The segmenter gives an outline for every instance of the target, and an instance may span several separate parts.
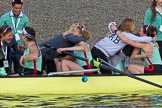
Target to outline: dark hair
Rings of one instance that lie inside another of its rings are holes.
[[[33,37],[31,37],[25,36],[29,39],[27,40],[35,40],[35,30],[33,28],[29,27],[26,27],[24,28],[27,33]]]
[[[152,16],[151,16],[150,20],[152,23],[155,19],[156,15],[156,11],[155,7],[157,6],[157,2],[158,1],[154,0],[152,2],[151,8],[152,12]]]
[[[36,34],[34,29],[30,27],[25,27],[22,29],[25,29],[26,33],[27,31],[26,37],[29,41],[30,40],[34,41],[38,49],[39,49],[38,45],[36,41],[36,37],[35,39]],[[29,34],[29,38],[28,36]]]
[[[158,32],[157,29],[155,26],[149,25],[144,25],[143,28],[143,33],[146,34],[147,34],[147,36],[155,37],[155,31],[157,35]]]
[[[15,4],[19,4],[23,5],[23,1],[21,0],[13,0],[12,5],[13,7]]]
[[[6,35],[7,34],[12,31],[12,27],[9,26],[5,24],[1,26],[0,29],[0,34]]]

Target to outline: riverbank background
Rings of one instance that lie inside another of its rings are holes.
[[[107,26],[110,21],[115,21],[119,24],[124,18],[131,18],[135,20],[136,24],[136,31],[139,30],[143,23],[144,14],[146,10],[151,4],[152,0],[23,0],[24,2],[23,11],[29,18],[32,27],[36,30],[37,35],[37,40],[38,42],[42,42],[47,40],[51,38],[57,34],[59,34],[67,30],[68,27],[72,24],[78,22],[86,25],[88,29],[91,33],[92,37],[89,41],[90,46],[92,47],[93,45],[107,34],[108,30]],[[11,4],[12,0],[1,0],[0,3],[0,16],[6,12],[10,11],[11,7]]]

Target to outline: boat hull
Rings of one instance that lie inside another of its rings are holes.
[[[101,93],[105,94],[112,93],[117,93],[126,92],[126,93],[138,91],[143,91],[158,90],[162,90],[162,89],[146,83],[137,80],[126,76],[88,76],[88,81],[86,82],[82,81],[82,76],[68,76],[70,77],[64,76],[56,76],[54,77],[22,77],[4,78],[0,78],[0,94],[11,94],[26,95],[30,95],[49,94],[75,94],[97,94]],[[143,76],[138,76],[140,77],[158,84],[162,85],[162,75],[151,75]]]

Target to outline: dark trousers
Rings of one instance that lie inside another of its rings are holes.
[[[30,76],[34,73],[34,69],[23,68],[21,74],[20,72],[20,76]],[[44,73],[37,70],[36,73],[36,75],[42,75]]]
[[[161,58],[162,60],[162,41],[157,41],[157,42],[159,46],[159,50]]]
[[[93,59],[95,59],[100,58],[105,61],[108,62],[107,56],[101,51],[95,47],[93,47],[91,51]],[[101,73],[104,74],[112,74],[111,70],[107,70],[100,68]]]
[[[45,70],[47,74],[51,72],[56,72],[56,65],[54,61],[55,60],[46,60],[43,56],[42,69],[43,70]]]
[[[19,51],[21,50],[14,52],[12,50],[10,55],[12,56],[10,57],[11,61],[9,65],[10,65],[11,68],[12,66],[12,62],[14,67],[14,72],[17,73],[23,72],[22,71],[22,67],[19,62],[22,55],[23,55],[23,51]]]

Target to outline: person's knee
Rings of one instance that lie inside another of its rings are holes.
[[[73,63],[70,63],[73,61],[66,60],[62,60],[61,62],[61,66],[62,68],[66,67],[70,67],[68,66]]]
[[[61,64],[68,64],[69,62],[69,60],[63,60],[62,59]]]
[[[128,72],[131,72],[131,74],[134,69],[134,66],[130,64],[127,69],[128,69]]]
[[[58,71],[62,71],[61,64],[63,63],[59,62],[56,64],[56,70]]]
[[[128,71],[131,71],[132,65],[130,64],[127,68]]]

